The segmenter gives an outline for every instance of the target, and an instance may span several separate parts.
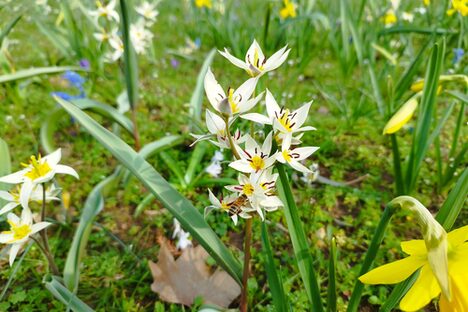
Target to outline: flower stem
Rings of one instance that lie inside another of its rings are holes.
[[[248,279],[250,274],[250,270],[249,268],[251,255],[250,250],[251,252],[252,225],[252,218],[246,219],[245,235],[244,240],[244,264],[243,271],[242,286],[240,306],[240,312],[248,312]]]
[[[240,156],[237,151],[235,147],[234,142],[230,133],[229,124],[229,117],[225,117],[226,131],[226,135],[228,138],[229,143],[231,148],[231,150],[233,154],[236,159],[240,159]]]
[[[49,270],[55,275],[59,276],[60,274],[57,265],[56,265],[48,243],[47,229],[45,227],[40,233],[43,242],[42,246],[37,240],[33,238],[36,241],[46,257],[48,261],[49,266]],[[45,221],[46,209],[46,187],[45,183],[42,184],[43,194],[42,203],[41,218],[41,222]]]

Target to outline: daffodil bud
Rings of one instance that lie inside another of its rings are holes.
[[[418,105],[418,100],[419,94],[409,99],[392,117],[387,123],[384,128],[383,134],[393,134],[399,130],[410,120],[414,113]]]
[[[404,209],[408,209],[415,214],[416,219],[420,226],[428,253],[428,261],[445,297],[450,300],[451,296],[448,267],[448,255],[447,257],[448,247],[447,234],[444,228],[437,222],[429,211],[424,205],[414,198],[409,196],[401,196],[392,200],[390,204],[399,206]]]

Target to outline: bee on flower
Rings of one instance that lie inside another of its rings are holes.
[[[223,211],[227,213],[236,226],[239,217],[246,219],[251,218],[250,212],[254,210],[249,205],[248,199],[245,195],[237,196],[236,194],[232,194],[220,200],[209,190],[209,197],[211,205],[205,208],[205,216],[209,214],[214,209]]]

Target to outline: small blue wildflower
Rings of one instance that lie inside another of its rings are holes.
[[[464,50],[461,48],[454,48],[453,50],[454,54],[454,58],[453,58],[452,62],[454,65],[458,63],[463,58],[464,54]]]
[[[82,88],[84,83],[85,83],[85,79],[82,77],[77,73],[73,71],[67,71],[62,75],[62,79],[66,80],[73,86],[80,89]]]
[[[194,42],[196,47],[199,48],[201,47],[201,41],[200,37],[197,37]]]
[[[171,62],[171,66],[175,69],[177,69],[180,63],[177,59],[173,58],[172,58],[170,62]]]
[[[90,64],[89,60],[85,59],[81,59],[79,62],[79,66],[83,69],[85,70],[89,70],[90,68]]]

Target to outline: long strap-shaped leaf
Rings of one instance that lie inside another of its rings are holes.
[[[74,294],[67,289],[54,275],[48,278],[50,279],[44,281],[46,287],[54,296],[56,298],[64,304],[69,308],[76,312],[93,312],[94,310],[87,305],[80,299]]]
[[[74,66],[64,66],[62,67],[45,67],[28,69],[16,71],[15,73],[7,74],[0,76],[0,83],[10,82],[14,81],[33,77],[38,75],[49,74],[53,74],[63,72],[69,70],[77,70],[75,71],[83,70],[82,68]]]
[[[276,165],[279,175],[278,192],[284,204],[284,211],[295,256],[301,277],[304,283],[309,300],[312,303],[313,311],[319,312],[323,311],[323,307],[322,302],[314,268],[313,267],[313,261],[303,226],[300,219],[290,186],[290,184],[283,165],[279,164]]]
[[[67,111],[93,136],[106,148],[130,171],[142,182],[149,191],[155,195],[183,226],[232,277],[240,284],[242,273],[241,266],[238,261],[216,235],[206,222],[203,217],[190,201],[185,198],[166,181],[154,168],[129,146],[114,134],[104,128],[74,105],[59,98],[55,98],[60,105]]]

